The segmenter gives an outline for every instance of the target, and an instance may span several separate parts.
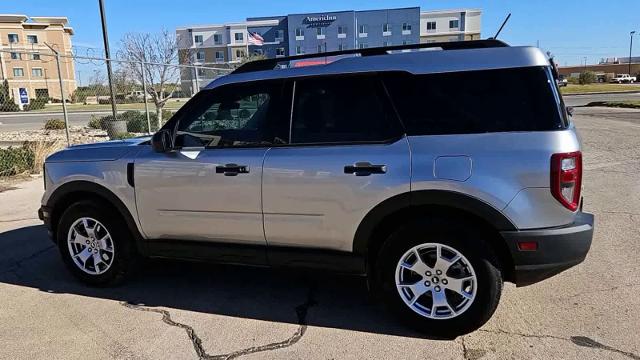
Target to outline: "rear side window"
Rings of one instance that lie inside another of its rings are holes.
[[[404,73],[387,74],[385,83],[409,135],[431,135],[521,131],[543,131],[561,129],[566,127],[559,111],[559,105],[554,96],[547,72],[544,67],[507,69],[422,75],[412,75]]]
[[[402,129],[390,106],[379,78],[374,75],[350,75],[346,76],[325,77],[306,79],[296,81],[293,108],[291,134],[291,143],[336,143],[375,142],[388,140],[402,134]]]

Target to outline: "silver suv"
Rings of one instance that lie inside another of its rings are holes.
[[[262,60],[245,64],[229,75],[216,79],[187,103],[152,137],[74,146],[50,156],[45,163],[45,192],[40,213],[69,268],[80,279],[92,285],[113,284],[125,278],[138,256],[203,260],[239,264],[320,268],[367,276],[371,288],[403,319],[430,336],[449,337],[471,332],[486,322],[496,310],[505,280],[523,286],[543,280],[583,261],[591,245],[594,217],[581,211],[582,161],[580,141],[556,85],[557,73],[548,58],[534,47],[510,47],[496,39],[355,50],[327,53],[327,65],[299,67],[294,62],[314,55]]]

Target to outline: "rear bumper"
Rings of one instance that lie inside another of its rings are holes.
[[[516,231],[505,231],[501,233],[507,244],[511,253],[515,269],[514,279],[517,286],[526,286],[548,278],[582,262],[585,258],[590,248],[593,236],[594,218],[592,214],[579,212],[574,223],[565,226],[541,229]],[[518,243],[533,242],[537,243],[537,250],[520,250]]]

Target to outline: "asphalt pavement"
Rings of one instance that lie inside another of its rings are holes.
[[[640,111],[602,108],[577,108],[574,120],[583,140],[584,168],[584,210],[596,214],[596,226],[592,248],[585,262],[544,282],[519,289],[508,283],[495,315],[486,325],[474,333],[449,341],[427,339],[403,326],[368,295],[363,279],[321,273],[154,261],[144,263],[135,278],[116,288],[90,288],[79,283],[64,268],[57,250],[48,239],[44,227],[35,215],[42,192],[42,178],[17,184],[15,189],[0,193],[0,359],[198,359],[508,359],[622,359],[640,360],[640,273],[638,269],[640,252]]]

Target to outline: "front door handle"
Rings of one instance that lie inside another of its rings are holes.
[[[353,174],[357,176],[368,176],[372,174],[385,174],[387,170],[386,165],[374,165],[368,162],[358,162],[352,165],[346,165],[344,168],[344,174]]]
[[[226,176],[235,176],[239,174],[249,173],[249,167],[246,165],[228,164],[224,164],[226,165],[216,166],[216,173],[221,173],[225,175]]]

